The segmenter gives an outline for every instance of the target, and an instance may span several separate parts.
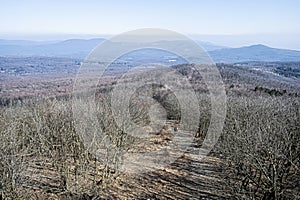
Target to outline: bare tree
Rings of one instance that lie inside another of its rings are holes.
[[[233,98],[231,99],[226,122],[225,130],[221,141],[220,150],[228,159],[240,184],[239,190],[235,191],[246,197],[268,199],[294,199],[299,197],[299,169],[300,137],[299,133],[300,129],[300,122],[299,103],[298,99],[268,98]]]

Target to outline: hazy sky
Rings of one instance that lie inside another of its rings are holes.
[[[64,35],[68,34],[85,35],[117,34],[122,32],[140,28],[146,28],[148,27],[170,29],[184,34],[203,35],[214,35],[210,39],[213,43],[219,38],[221,45],[226,45],[226,37],[235,40],[231,45],[239,45],[238,41],[247,43],[246,38],[253,38],[247,42],[252,44],[256,39],[267,44],[300,49],[300,41],[299,37],[300,33],[300,1],[296,0],[185,0],[113,0],[109,1],[83,0],[0,0],[0,37],[25,37],[29,35]],[[218,36],[223,36],[221,40]]]

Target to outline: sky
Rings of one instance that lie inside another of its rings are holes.
[[[109,35],[113,35],[140,28],[159,28],[172,30],[202,40],[206,40],[221,45],[230,46],[249,45],[253,43],[263,43],[267,45],[285,48],[300,49],[300,5],[300,1],[296,0],[176,0],[106,0],[108,1],[95,0],[0,0],[0,38],[7,39],[38,39],[36,40],[59,39],[69,37],[88,37]]]

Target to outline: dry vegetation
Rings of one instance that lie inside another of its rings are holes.
[[[249,98],[241,97],[239,98],[231,98],[229,101],[228,111],[223,134],[220,139],[218,149],[224,159],[228,161],[229,167],[224,170],[224,175],[228,176],[228,180],[234,181],[237,187],[232,190],[233,193],[241,198],[262,199],[299,199],[300,177],[300,173],[299,169],[300,165],[300,108],[299,99],[294,98],[268,97],[255,97]]]
[[[0,117],[0,199],[129,199],[270,199],[300,199],[300,104],[299,97],[286,95],[276,96],[257,93],[254,89],[258,83],[266,87],[271,86],[260,82],[250,83],[233,70],[221,66],[220,70],[224,79],[228,96],[228,104],[227,115],[222,136],[210,155],[202,160],[195,154],[183,154],[173,163],[155,171],[142,174],[128,174],[116,170],[123,158],[117,153],[121,150],[132,151],[152,150],[167,145],[172,139],[173,129],[180,120],[180,114],[177,102],[172,92],[165,90],[163,85],[156,85],[152,91],[151,96],[158,101],[167,109],[168,124],[159,131],[148,132],[153,135],[146,141],[141,141],[129,135],[118,128],[110,117],[109,105],[105,104],[107,97],[106,93],[111,86],[106,86],[99,89],[97,109],[98,117],[98,124],[113,145],[107,148],[106,160],[101,160],[89,152],[83,142],[81,137],[75,129],[75,121],[72,115],[72,104],[68,97],[46,99],[37,101],[28,101],[22,105],[7,105],[1,108]],[[207,90],[199,75],[186,66],[177,66],[178,71],[187,76],[193,84],[199,98],[201,113],[198,132],[195,136],[195,141],[191,146],[195,151],[199,148],[209,125],[210,107]],[[148,105],[138,99],[132,96],[131,113],[135,123],[147,125],[149,120]],[[294,88],[282,88],[286,85],[280,85],[279,90],[286,89],[295,92]],[[272,87],[276,86],[273,82]]]

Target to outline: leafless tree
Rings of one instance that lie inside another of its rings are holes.
[[[235,192],[240,193],[244,198],[281,199],[296,199],[299,195],[299,180],[300,137],[299,133],[300,129],[299,99],[293,99],[254,97],[249,98],[231,98],[223,136],[221,140],[220,150],[227,159],[231,165],[240,187]]]

